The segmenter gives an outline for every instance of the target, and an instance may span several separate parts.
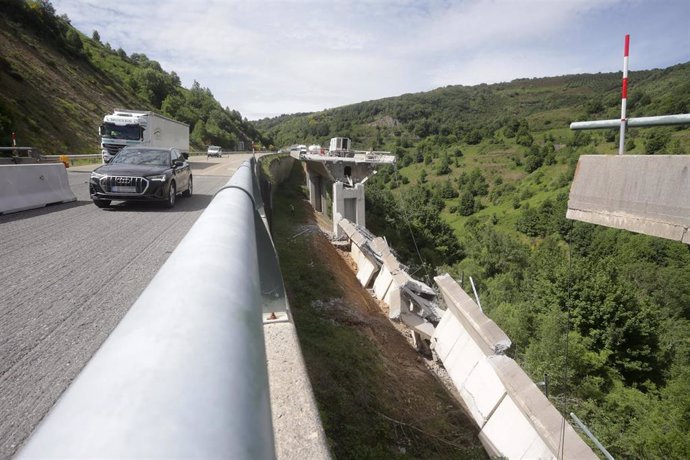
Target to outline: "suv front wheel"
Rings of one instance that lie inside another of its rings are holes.
[[[166,207],[168,208],[172,208],[175,206],[176,198],[176,186],[174,181],[170,183],[168,198],[166,202]]]
[[[182,194],[183,196],[188,197],[192,196],[193,190],[193,177],[190,175],[188,183],[188,189],[184,192]]]

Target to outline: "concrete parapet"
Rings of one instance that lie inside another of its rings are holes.
[[[684,155],[659,155],[649,156],[627,155],[582,155],[579,160],[569,195],[567,218],[637,232],[669,239],[690,243],[690,158]]]
[[[327,440],[321,423],[319,414],[301,351],[296,331],[293,322],[264,323],[264,336],[266,349],[275,449],[277,459],[330,459]]]
[[[480,309],[448,274],[434,278],[446,301],[448,308],[434,331],[431,342],[434,351],[443,364],[480,431],[480,439],[490,456],[513,458],[560,458],[563,451],[563,458],[590,459],[597,458],[590,449],[521,368],[512,359],[496,353],[505,350],[510,344],[509,339],[497,325],[483,315]],[[563,447],[560,435],[565,423]]]
[[[42,207],[50,204],[71,202],[76,201],[76,197],[70,189],[66,169],[62,163],[53,163],[51,164],[36,164],[0,165],[0,214],[15,212]]]
[[[505,356],[497,355],[486,359],[506,390],[506,396],[500,403],[480,433],[480,438],[490,454],[495,453],[511,458],[534,458],[559,457],[559,451],[563,451],[563,458],[580,459],[598,459],[596,455],[526,374],[515,361]]]
[[[448,308],[461,317],[473,328],[491,350],[495,353],[501,353],[510,347],[511,342],[507,335],[488,317],[483,313],[479,307],[472,299],[449,274],[445,274],[434,278],[434,279],[442,294]]]

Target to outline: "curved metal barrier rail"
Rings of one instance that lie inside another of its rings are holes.
[[[49,413],[20,452],[17,458],[100,458],[187,457],[210,458],[275,458],[270,407],[265,347],[262,329],[262,308],[269,300],[273,309],[285,299],[283,284],[275,279],[276,267],[266,269],[278,260],[264,255],[272,244],[260,215],[261,199],[255,193],[254,160],[244,163],[212,201],[123,319]]]

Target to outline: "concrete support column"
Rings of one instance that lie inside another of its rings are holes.
[[[319,176],[308,171],[307,172],[307,184],[309,191],[309,195],[310,203],[316,211],[321,211],[321,203],[319,185]]]
[[[344,235],[338,225],[341,219],[345,218],[356,224],[365,226],[365,211],[364,188],[363,184],[356,184],[355,188],[346,188],[343,183],[338,181],[333,184],[333,231],[337,239]]]
[[[365,204],[364,183],[359,183],[355,185],[356,201],[356,223],[361,226],[366,228],[365,217]]]
[[[336,181],[333,185],[333,208],[332,206],[333,214],[332,218],[333,226],[333,232],[338,240],[343,234],[343,232],[338,225],[340,221],[344,216],[344,185],[341,181]]]

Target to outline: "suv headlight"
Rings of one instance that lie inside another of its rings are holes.
[[[95,172],[91,172],[91,174],[90,179],[94,181],[98,181],[104,177],[106,177],[106,175]]]
[[[164,181],[166,180],[166,176],[164,175],[157,175],[153,176],[148,176],[147,179],[151,181]]]

